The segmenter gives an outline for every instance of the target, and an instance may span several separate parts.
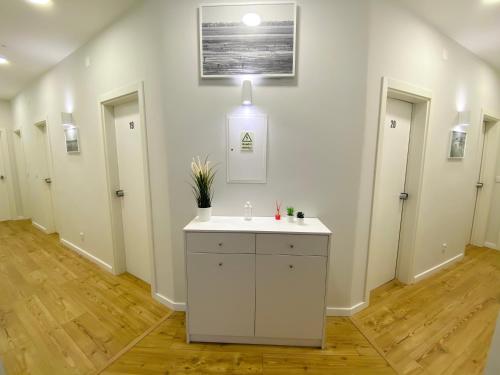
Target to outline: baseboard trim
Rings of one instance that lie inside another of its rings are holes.
[[[496,246],[498,245],[491,242],[485,242],[484,245],[484,247],[487,247],[495,250],[499,250],[500,249]]]
[[[464,258],[464,254],[462,253],[451,258],[442,263],[435,266],[425,271],[418,274],[414,277],[414,281],[417,282],[428,277],[446,267]]]
[[[351,316],[367,307],[369,303],[365,302],[360,302],[351,307],[327,307],[327,316]],[[159,302],[171,309],[175,311],[186,311],[186,303],[182,302],[177,302],[173,301],[167,297],[157,292],[158,293],[153,293],[153,297]]]
[[[47,228],[46,228],[40,224],[32,220],[32,225],[39,230],[47,234],[48,234],[48,232]]]
[[[153,297],[159,302],[163,304],[172,310],[177,311],[186,311],[186,303],[178,302],[173,301],[167,297],[157,292],[153,294]]]
[[[367,307],[368,303],[364,301],[362,301],[350,307],[327,307],[327,316],[351,316]]]
[[[84,250],[71,242],[62,238],[61,237],[60,242],[60,243],[67,248],[76,252],[85,258],[96,264],[102,268],[109,272],[113,272],[113,267],[105,262]]]
[[[206,335],[190,334],[188,338],[190,343],[195,342],[224,343],[258,345],[268,345],[291,346],[316,347],[321,348],[323,342],[321,338],[317,339],[285,339],[261,337],[251,336],[249,337],[213,335]]]

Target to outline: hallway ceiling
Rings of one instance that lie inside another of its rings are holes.
[[[6,57],[10,63],[6,65],[0,65],[0,99],[10,99],[31,81],[58,63],[119,17],[128,9],[140,0],[52,0],[48,5],[36,5],[27,0],[0,0],[0,56]]]
[[[500,0],[399,0],[403,3],[414,13],[469,50],[500,71]]]

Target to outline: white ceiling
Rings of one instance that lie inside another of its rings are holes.
[[[0,56],[5,56],[11,63],[7,65],[0,65],[0,99],[10,99],[32,80],[62,60],[121,15],[140,0],[52,0],[52,4],[44,6],[31,4],[28,0],[0,0]]]
[[[0,0],[0,56],[6,56],[10,61],[10,65],[0,65],[0,99],[10,99],[32,80],[59,62],[116,19],[132,6],[142,0],[52,0],[51,6],[35,6],[27,0]],[[398,0],[412,11],[444,33],[495,67],[500,71],[500,0]]]
[[[500,0],[398,0],[405,4],[409,9],[444,33],[500,71]]]

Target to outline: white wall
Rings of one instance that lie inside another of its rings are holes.
[[[154,238],[158,270],[158,291],[165,295],[173,295],[170,254],[168,190],[166,168],[166,139],[160,78],[162,69],[160,60],[158,34],[160,18],[159,1],[148,1],[134,9],[123,18],[86,45],[78,50],[18,95],[13,101],[13,112],[16,125],[22,128],[25,140],[28,172],[33,161],[32,145],[33,139],[33,124],[43,118],[48,119],[52,149],[54,202],[57,230],[62,238],[78,246],[107,264],[112,264],[110,220],[107,210],[107,198],[102,137],[99,122],[98,99],[102,94],[134,82],[144,81],[147,113],[149,150],[155,234]],[[61,125],[61,112],[72,112],[76,125],[80,129],[81,154],[66,154],[63,129]],[[84,239],[80,239],[80,232],[84,232]],[[90,67],[86,66],[87,57],[90,61]]]
[[[358,217],[359,221],[356,266],[353,275],[360,277],[353,284],[353,302],[361,300],[364,280],[362,276],[365,260],[369,223],[380,97],[381,77],[386,76],[431,90],[433,95],[431,107],[422,196],[421,216],[416,241],[415,276],[462,253],[469,239],[475,200],[475,184],[479,167],[480,151],[479,144],[481,108],[490,108],[497,114],[500,110],[500,81],[498,73],[479,59],[404,9],[394,0],[371,1],[370,20],[370,48],[368,66],[365,142],[363,149],[363,164]],[[450,130],[456,125],[457,113],[459,108],[471,111],[472,124],[468,127],[469,135],[465,160],[451,161],[446,158]],[[447,251],[443,254],[440,247],[444,243],[448,244]],[[448,61],[442,58],[444,48],[448,53]]]
[[[357,199],[362,132],[365,78],[367,22],[367,6],[360,2],[324,1],[301,3],[299,15],[298,77],[294,79],[272,80],[255,84],[254,97],[258,109],[270,115],[268,185],[226,185],[225,180],[225,114],[238,108],[241,88],[239,82],[222,80],[200,81],[198,77],[197,1],[169,2],[147,1],[93,41],[72,55],[14,99],[15,120],[29,135],[31,124],[41,116],[48,116],[53,153],[57,227],[61,237],[81,247],[107,263],[111,262],[109,221],[105,211],[105,193],[103,156],[97,109],[97,97],[104,92],[136,80],[145,81],[158,285],[158,292],[176,301],[185,301],[182,229],[195,213],[195,204],[188,185],[191,156],[209,154],[212,161],[220,163],[216,189],[214,214],[240,215],[245,200],[252,201],[256,215],[272,215],[276,198],[296,206],[311,216],[320,216],[335,232],[333,267],[329,300],[331,304],[346,305],[350,303],[350,274],[355,226],[355,206]],[[64,151],[63,133],[59,118],[61,111],[71,111],[80,130],[82,151],[80,155],[67,155]],[[93,64],[87,69],[84,62],[87,55]],[[79,232],[85,232],[85,242],[80,241]]]
[[[10,102],[4,100],[0,100],[0,127],[5,128],[11,128],[12,126],[12,122],[11,111]]]
[[[99,95],[132,82],[144,80],[153,211],[154,238],[158,293],[174,301],[185,301],[182,227],[195,215],[195,203],[188,186],[190,157],[207,154],[220,165],[215,187],[214,215],[242,215],[244,201],[251,200],[256,215],[272,215],[276,198],[305,211],[307,216],[319,216],[334,232],[328,303],[330,307],[349,307],[363,301],[381,76],[388,76],[426,87],[433,91],[429,144],[423,195],[423,220],[418,238],[417,274],[463,251],[472,218],[474,183],[478,165],[477,150],[479,111],[481,106],[498,109],[500,85],[497,75],[481,61],[398,6],[397,2],[382,0],[372,2],[333,0],[299,1],[297,78],[256,81],[254,87],[255,110],[269,114],[268,184],[262,185],[225,184],[225,114],[238,109],[241,93],[238,80],[200,80],[198,67],[197,0],[171,1],[150,0],[143,3],[31,85],[12,101],[15,124],[26,134],[27,162],[29,171],[32,124],[44,116],[48,118],[53,152],[54,181],[57,228],[61,236],[107,263],[112,260],[109,216],[106,211],[105,171],[97,102]],[[446,158],[447,133],[455,121],[457,98],[463,94],[473,117],[466,160],[450,163]],[[81,137],[81,155],[66,155],[60,117],[62,111],[72,112]],[[449,50],[449,61],[442,61],[441,56],[443,47]],[[448,254],[440,253],[442,242],[448,242]],[[91,62],[91,67],[84,66],[87,56]],[[85,241],[80,240],[79,232],[85,232]]]
[[[189,162],[193,156],[209,154],[212,161],[220,163],[218,176],[215,184],[214,215],[243,215],[243,204],[251,200],[255,216],[273,216],[276,200],[281,200],[284,206],[292,205],[311,216],[319,216],[334,232],[332,266],[329,293],[329,306],[350,306],[350,289],[355,229],[355,212],[359,183],[360,150],[362,146],[364,114],[360,109],[364,107],[365,67],[366,61],[367,5],[360,1],[299,1],[299,9],[297,78],[255,82],[253,96],[256,109],[269,115],[268,183],[264,185],[225,184],[225,114],[238,108],[241,98],[240,81],[199,80],[197,33],[197,0],[169,2],[164,11],[165,58],[164,105],[169,137],[167,144],[171,192],[173,253],[175,289],[175,300],[185,300],[182,227],[195,215],[195,204],[188,186],[189,178]]]

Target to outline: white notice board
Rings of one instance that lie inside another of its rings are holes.
[[[268,122],[267,115],[261,114],[238,114],[238,115],[227,115],[227,183],[266,183],[267,173],[267,132]]]

